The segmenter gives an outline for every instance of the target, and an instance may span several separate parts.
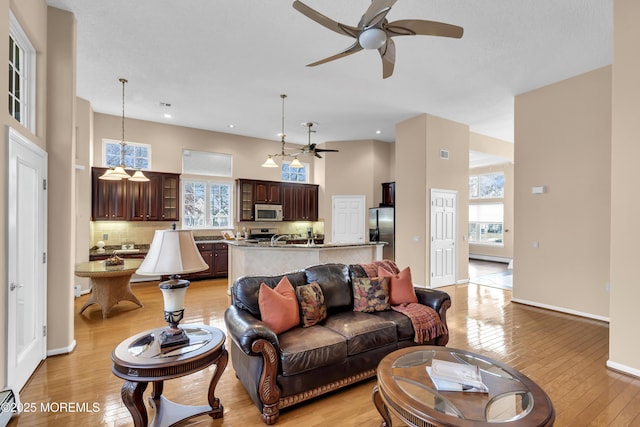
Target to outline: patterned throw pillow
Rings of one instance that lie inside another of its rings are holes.
[[[375,277],[371,278],[355,278],[353,281],[354,305],[354,311],[365,312],[384,311],[390,309],[389,298],[389,277]]]
[[[389,303],[393,306],[406,303],[418,303],[418,301],[413,285],[411,274],[410,267],[407,267],[398,274],[396,275],[379,266],[378,272],[378,276],[390,277],[389,290]]]
[[[300,309],[300,317],[302,321],[302,326],[305,327],[313,326],[323,320],[327,317],[327,310],[323,293],[321,287],[315,282],[309,284],[296,287],[296,293]]]
[[[264,283],[261,283],[258,296],[258,302],[262,321],[277,334],[278,334],[299,325],[300,321],[298,307],[298,303],[294,289],[287,277],[283,276],[277,286],[273,289]]]

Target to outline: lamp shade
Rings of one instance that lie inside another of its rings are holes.
[[[129,178],[130,181],[143,182],[147,182],[149,181],[149,177],[148,179],[141,170],[136,170],[134,174]]]
[[[273,159],[271,155],[269,155],[267,159],[261,166],[264,167],[268,167],[272,168],[274,167],[278,167],[278,166]]]
[[[292,168],[303,168],[304,166],[298,159],[297,157],[294,157],[293,161],[289,164],[289,167]]]
[[[200,254],[195,243],[191,230],[156,230],[154,237],[147,255],[138,269],[136,273],[142,275],[166,275],[183,274],[201,271],[208,269],[209,267],[205,262]]]

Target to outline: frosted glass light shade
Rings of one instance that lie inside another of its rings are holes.
[[[304,166],[297,158],[296,156],[294,159],[289,165],[290,168],[303,168]]]
[[[272,167],[270,168],[278,167],[278,166],[273,159],[272,156],[268,156],[267,160],[260,166],[265,167]]]
[[[148,182],[149,180],[150,179],[146,177],[141,170],[136,170],[134,174],[129,178],[130,181],[143,182]]]
[[[365,49],[377,49],[383,46],[386,42],[387,36],[384,30],[377,28],[370,28],[360,33],[358,40],[359,44]]]
[[[154,276],[159,275],[176,275],[202,271],[209,268],[200,254],[195,243],[191,230],[156,230],[150,247],[147,255],[136,272],[137,274]]]
[[[123,166],[118,166],[113,169],[113,170],[110,175],[115,177],[117,176],[121,178],[122,179],[129,179],[130,175],[124,170]]]
[[[101,180],[107,180],[112,181],[121,180],[122,178],[121,176],[115,175],[113,174],[114,170],[110,168],[102,175],[98,178]]]

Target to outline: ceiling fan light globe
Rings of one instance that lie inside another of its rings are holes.
[[[377,28],[370,28],[361,32],[358,37],[358,41],[361,47],[365,49],[378,49],[386,44],[387,36],[384,30]]]

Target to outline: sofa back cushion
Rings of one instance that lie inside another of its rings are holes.
[[[248,311],[256,318],[261,319],[258,298],[261,283],[264,283],[271,288],[275,288],[278,284],[284,275],[276,276],[243,276],[237,279],[231,289],[232,304],[240,309]],[[286,275],[294,289],[298,286],[306,284],[306,277],[304,271],[288,273]]]
[[[305,268],[306,280],[307,284],[315,282],[321,287],[324,297],[328,313],[332,313],[347,310],[352,310],[353,306],[353,293],[350,279],[348,266],[344,264],[323,264]]]

